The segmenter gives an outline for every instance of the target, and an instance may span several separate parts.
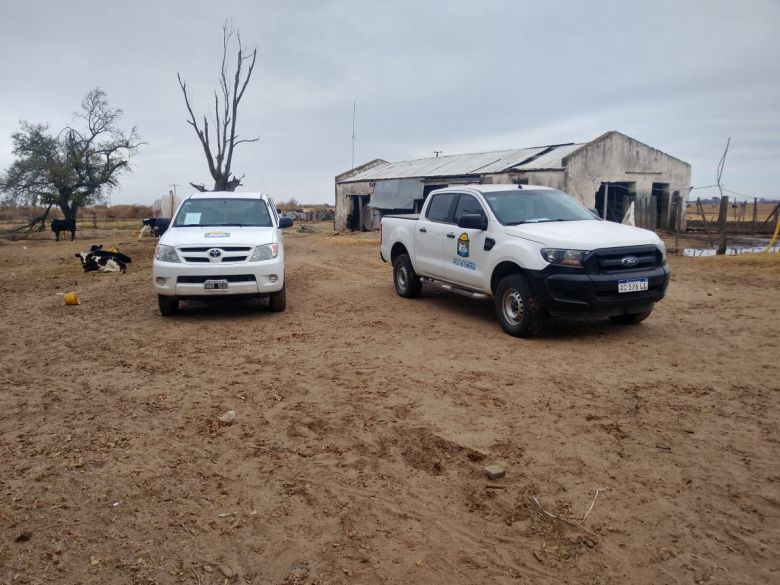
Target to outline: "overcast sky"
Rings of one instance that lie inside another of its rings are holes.
[[[241,136],[261,136],[259,143],[239,145],[232,169],[245,176],[243,190],[263,190],[283,201],[292,196],[303,202],[333,202],[334,176],[350,168],[353,100],[357,102],[356,165],[378,157],[391,161],[431,156],[434,149],[451,154],[590,140],[608,130],[617,130],[693,164],[693,186],[714,184],[716,166],[728,136],[733,139],[723,178],[727,188],[742,195],[780,197],[780,0],[521,1],[517,0],[265,1],[136,0],[129,2],[70,0],[3,0],[0,33],[0,169],[12,161],[10,136],[24,119],[60,127],[69,124],[85,93],[98,85],[106,91],[111,105],[125,110],[124,126],[136,125],[148,144],[133,160],[134,170],[111,197],[114,203],[150,203],[177,182],[179,194],[191,192],[188,182],[210,182],[203,154],[190,126],[176,77],[178,71],[188,81],[199,112],[210,107],[221,55],[221,24],[227,17],[239,28],[245,44],[259,48],[258,64],[238,115]],[[703,189],[693,193],[712,196],[717,190]]]

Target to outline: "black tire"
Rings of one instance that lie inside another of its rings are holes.
[[[422,287],[420,279],[414,270],[410,259],[407,254],[399,254],[393,263],[393,276],[395,289],[398,295],[404,298],[414,298],[420,295]]]
[[[649,317],[653,310],[652,305],[648,310],[638,313],[620,315],[609,317],[611,322],[621,325],[634,325],[643,321]]]
[[[158,295],[158,304],[160,312],[162,316],[169,316],[177,313],[179,308],[179,300],[175,297],[162,295]]]
[[[276,312],[280,312],[285,311],[286,307],[286,284],[280,291],[276,292],[270,294],[269,299],[269,306],[271,311]]]
[[[527,280],[520,274],[510,274],[501,280],[496,290],[495,301],[495,309],[497,318],[503,330],[510,335],[517,337],[532,337],[540,331],[544,323],[545,313],[538,303]]]

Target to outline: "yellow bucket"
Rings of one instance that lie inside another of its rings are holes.
[[[75,292],[69,292],[64,294],[64,301],[66,305],[79,305],[80,303]]]

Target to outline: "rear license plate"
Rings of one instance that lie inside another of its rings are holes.
[[[648,278],[639,278],[637,279],[626,279],[618,281],[618,292],[622,293],[639,292],[648,290]]]
[[[228,290],[229,286],[227,280],[205,280],[204,283],[204,290]]]

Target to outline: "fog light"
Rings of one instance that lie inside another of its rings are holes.
[[[165,284],[166,280],[165,278],[161,277],[157,277],[155,280],[156,284],[161,285],[161,286]]]
[[[269,281],[272,283],[276,283],[278,280],[278,276],[274,274],[273,274],[269,276]]]

